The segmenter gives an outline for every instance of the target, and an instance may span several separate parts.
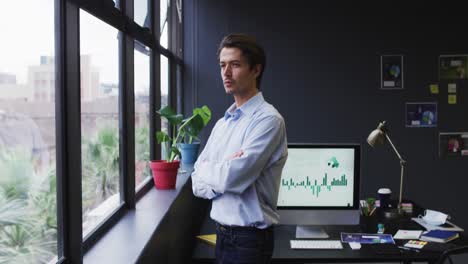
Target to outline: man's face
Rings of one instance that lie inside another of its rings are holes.
[[[247,94],[251,92],[256,89],[256,79],[260,73],[260,69],[261,65],[257,65],[251,69],[246,58],[243,57],[240,49],[236,48],[223,48],[220,53],[219,60],[221,72],[221,76],[223,80],[224,87],[227,94],[236,95],[240,95]]]

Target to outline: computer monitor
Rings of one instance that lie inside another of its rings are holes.
[[[359,210],[360,144],[328,144],[306,143],[289,143],[288,148],[288,158],[282,172],[277,206],[280,217],[280,224],[291,225],[297,225],[296,238],[327,238],[328,234],[319,226],[328,225],[358,225],[360,214]]]

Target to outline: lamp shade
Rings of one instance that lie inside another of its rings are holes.
[[[370,133],[367,139],[368,144],[373,147],[383,144],[385,141],[385,121],[379,123],[378,127]]]

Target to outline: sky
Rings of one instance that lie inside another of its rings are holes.
[[[19,83],[25,83],[27,76],[27,65],[38,65],[40,61],[40,55],[54,55],[54,15],[53,4],[54,0],[23,0],[19,1],[5,1],[0,9],[0,33],[2,37],[0,44],[0,72],[5,72],[15,74]]]
[[[0,44],[0,71],[16,75],[18,84],[25,84],[27,80],[27,66],[40,64],[40,55],[54,56],[54,0],[23,0],[19,1],[5,1],[0,9],[0,33],[3,40]],[[101,83],[118,83],[118,47],[117,30],[86,12],[80,10],[80,54],[92,54],[92,65],[99,70]],[[149,75],[149,58],[136,51],[135,56],[135,88],[136,92],[148,91]],[[135,16],[138,23],[143,23],[147,7],[146,0],[135,0]],[[164,88],[167,84],[167,80],[162,79]],[[168,75],[163,69],[162,76]]]

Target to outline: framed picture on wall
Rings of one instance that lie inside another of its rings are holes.
[[[468,55],[439,55],[439,80],[449,80],[468,79]]]
[[[438,120],[437,107],[437,102],[407,102],[406,105],[406,127],[437,127]]]
[[[404,89],[404,81],[403,77],[404,73],[403,68],[403,55],[381,55],[381,69],[380,74],[381,78],[380,83],[380,89],[388,90],[399,89]]]
[[[463,156],[468,157],[468,132],[439,132],[439,157],[459,156]]]

